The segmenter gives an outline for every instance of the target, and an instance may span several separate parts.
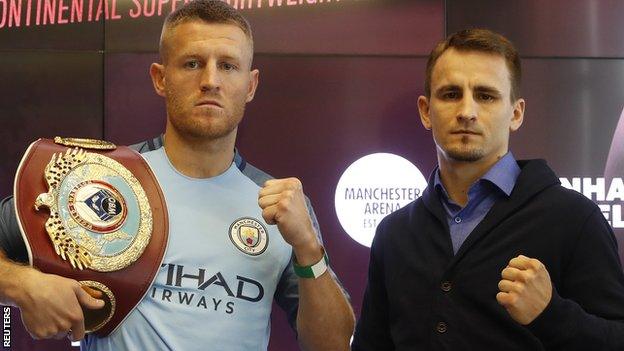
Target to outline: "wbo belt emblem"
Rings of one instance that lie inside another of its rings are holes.
[[[268,237],[266,228],[257,220],[253,218],[245,217],[237,220],[229,227],[229,235],[232,242],[239,250],[249,255],[254,256],[262,254],[266,249],[268,245]]]
[[[88,180],[80,183],[73,188],[69,195],[68,209],[71,216],[76,222],[84,228],[100,234],[110,233],[120,228],[125,222],[127,214],[127,206],[124,198],[118,190],[110,184],[97,180]]]
[[[98,153],[91,153],[79,148],[75,148],[53,155],[45,169],[44,174],[49,189],[47,193],[40,194],[35,201],[35,208],[48,207],[50,212],[45,228],[51,240],[57,255],[70,262],[73,268],[83,269],[87,268],[102,272],[111,272],[127,267],[139,258],[148,244],[152,233],[153,219],[147,196],[139,181],[122,165],[113,159]]]

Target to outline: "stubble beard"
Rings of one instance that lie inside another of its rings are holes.
[[[481,160],[484,156],[485,152],[482,148],[473,146],[466,145],[468,141],[466,140],[462,140],[462,145],[458,147],[454,147],[444,150],[448,158],[455,161],[464,162],[475,162]]]
[[[447,157],[455,161],[464,162],[475,162],[481,160],[483,157],[483,153],[481,149],[477,149],[471,148],[473,149],[455,150],[446,150]]]
[[[237,127],[243,116],[245,109],[245,102],[237,103],[233,108],[229,115],[225,109],[219,110],[211,111],[209,116],[194,116],[192,106],[185,107],[185,104],[173,94],[167,94],[167,110],[170,123],[180,136],[196,140],[215,140],[224,138],[231,134]]]

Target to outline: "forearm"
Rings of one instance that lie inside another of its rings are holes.
[[[19,305],[19,301],[22,294],[21,290],[22,284],[20,283],[23,276],[27,275],[33,268],[10,260],[5,256],[4,252],[0,249],[0,304],[6,305],[17,306]]]
[[[316,279],[310,278],[299,278],[299,304],[297,318],[297,328],[299,344],[303,350],[310,351],[328,350],[332,351],[349,350],[349,341],[352,335],[354,327],[354,315],[351,307],[344,293],[328,270],[322,275]],[[295,253],[300,264],[307,265],[322,259],[322,252],[319,246],[309,250],[310,256],[303,255],[301,250]]]
[[[24,281],[32,278],[40,272],[28,265],[28,256],[25,244],[18,225],[12,197],[8,197],[0,201],[0,303],[6,305],[19,306],[19,304],[25,302]]]

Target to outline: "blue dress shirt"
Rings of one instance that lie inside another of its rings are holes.
[[[462,244],[475,227],[480,223],[492,207],[494,203],[504,197],[509,197],[515,185],[517,179],[521,171],[516,161],[511,152],[508,152],[477,181],[471,185],[468,191],[468,201],[465,207],[462,207],[449,198],[449,196],[441,181],[439,171],[439,167],[435,172],[434,186],[441,199],[441,202],[445,210],[454,252],[456,254]]]

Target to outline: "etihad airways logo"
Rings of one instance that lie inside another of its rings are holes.
[[[261,283],[253,279],[238,275],[234,278],[226,277],[220,272],[209,273],[203,268],[190,269],[185,266],[165,263],[160,266],[167,268],[165,284],[155,284],[149,293],[152,298],[163,302],[179,304],[229,314],[234,313],[237,300],[241,300],[253,303],[261,301],[264,296],[264,288]]]

